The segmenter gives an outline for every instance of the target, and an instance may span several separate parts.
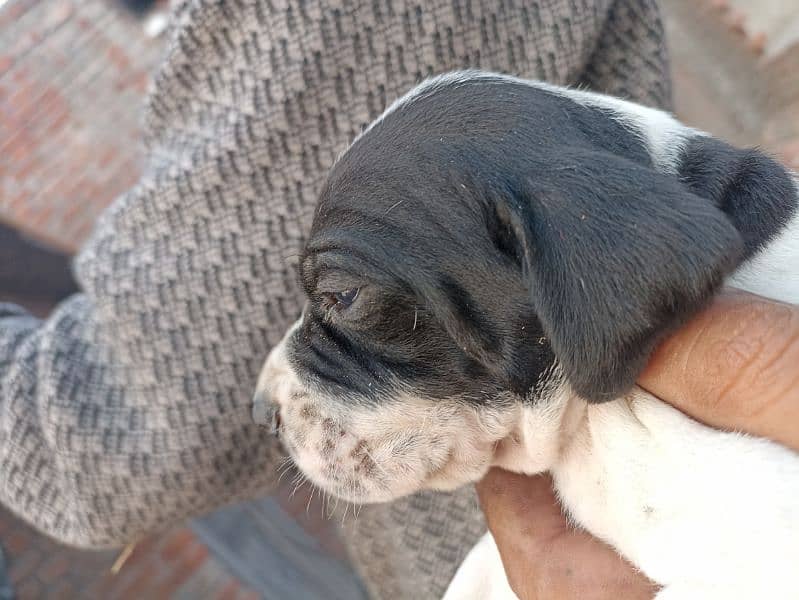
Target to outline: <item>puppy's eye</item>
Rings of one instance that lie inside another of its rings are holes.
[[[352,288],[347,290],[335,292],[328,294],[329,303],[331,308],[335,306],[341,309],[347,308],[351,306],[357,297],[360,290],[360,288]]]

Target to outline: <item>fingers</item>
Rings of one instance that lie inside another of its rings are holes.
[[[728,292],[717,298],[710,307],[664,342],[656,351],[638,383],[646,390],[700,421],[717,428],[744,431],[776,441],[799,450],[799,307],[783,304],[740,292]]]
[[[490,529],[497,535],[507,538],[509,543],[526,554],[532,555],[541,551],[551,539],[563,534],[567,526],[560,507],[552,490],[552,481],[549,475],[529,477],[494,468],[477,485],[478,496],[485,512]],[[529,519],[532,514],[536,519]]]
[[[654,594],[654,586],[608,546],[584,532],[569,527],[552,490],[552,479],[548,476],[529,477],[493,468],[476,488],[490,529],[498,546],[511,586],[521,600],[543,599],[562,600],[583,600],[650,599]]]

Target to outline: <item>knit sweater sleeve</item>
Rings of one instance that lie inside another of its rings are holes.
[[[215,507],[227,501],[267,491],[275,480],[274,468],[280,457],[272,441],[250,423],[244,389],[203,399],[199,394],[192,400],[162,372],[153,371],[118,353],[124,350],[113,342],[119,332],[98,322],[95,307],[86,295],[77,295],[62,304],[50,318],[42,322],[7,304],[0,307],[0,502],[39,529],[60,540],[77,546],[98,547],[121,545],[163,525]],[[200,385],[204,374],[198,374],[194,384]]]

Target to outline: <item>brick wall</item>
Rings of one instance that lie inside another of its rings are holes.
[[[121,551],[94,551],[78,550],[58,544],[35,531],[0,508],[0,539],[4,548],[9,577],[17,600],[163,600],[167,599],[254,600],[260,596],[244,586],[208,554],[208,549],[189,528],[178,528],[147,539],[136,545],[125,561],[120,561],[118,571],[111,572],[120,555]]]
[[[136,180],[138,174],[139,124],[142,102],[148,83],[148,76],[162,51],[162,40],[147,37],[140,22],[110,0],[10,0],[0,7],[0,219],[32,232],[59,247],[73,251],[88,234],[98,213]]]

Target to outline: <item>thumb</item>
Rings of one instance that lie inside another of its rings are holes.
[[[640,386],[690,416],[713,427],[746,432],[773,440],[799,450],[799,362],[799,307],[780,303],[742,292],[729,291],[716,298],[711,306],[665,341],[655,352],[639,380]]]
[[[548,598],[555,600],[613,600],[620,598],[635,600],[653,597],[656,587],[630,565],[614,550],[586,532],[572,527],[564,516],[553,491],[551,477],[547,475],[526,476],[493,468],[477,486],[478,494],[489,527],[494,537],[511,587],[521,600]]]

